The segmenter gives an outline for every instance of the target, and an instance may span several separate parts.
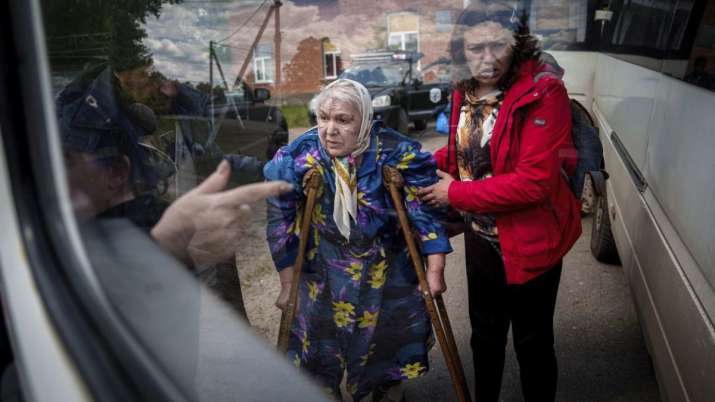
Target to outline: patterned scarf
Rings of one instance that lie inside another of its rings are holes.
[[[336,157],[332,158],[333,171],[336,182],[336,188],[334,202],[333,218],[341,235],[348,241],[350,237],[350,217],[356,222],[357,216],[357,158],[366,151],[370,144],[370,134],[372,127],[373,112],[372,99],[367,89],[360,83],[347,79],[339,79],[326,86],[325,91],[334,86],[351,85],[360,98],[359,110],[361,121],[360,130],[358,134],[357,147],[350,155],[343,157]]]
[[[503,92],[495,91],[479,98],[469,93],[465,94],[465,104],[462,108],[457,129],[457,159],[460,179],[464,181],[481,180],[492,176],[492,166],[490,154],[490,142],[499,110],[503,100]],[[494,216],[490,214],[484,214],[464,213],[466,221],[475,232],[493,243],[498,241],[498,233]]]
[[[350,216],[355,221],[357,217],[357,188],[356,165],[355,160],[352,155],[342,158],[333,158],[333,170],[336,180],[336,188],[334,202],[333,218],[341,234],[348,240],[350,235]]]
[[[491,174],[491,164],[489,160],[489,166],[484,166],[484,161],[473,157],[478,149],[485,148],[491,139],[498,112],[503,99],[503,92],[495,91],[478,99],[470,93],[465,93],[465,104],[462,108],[457,129],[457,158],[460,180],[467,181],[484,178],[486,173]],[[489,173],[484,169],[488,167]]]

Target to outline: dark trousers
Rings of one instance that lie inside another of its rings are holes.
[[[519,364],[522,390],[526,402],[545,402],[554,400],[557,380],[557,364],[554,349],[553,316],[562,267],[560,262],[540,276],[522,285],[507,285],[502,257],[487,240],[467,231],[465,235],[465,243],[470,319],[472,330],[471,344],[474,364],[476,402],[498,401],[502,379],[508,330],[511,323],[514,346]]]

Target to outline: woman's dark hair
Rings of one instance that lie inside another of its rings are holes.
[[[496,22],[513,32],[516,41],[512,48],[513,52],[512,62],[508,70],[499,81],[498,87],[503,90],[508,88],[515,82],[520,65],[530,59],[539,55],[539,40],[530,34],[528,24],[529,14],[524,10],[519,11],[516,7],[509,7],[504,2],[494,2],[476,2],[467,7],[460,15],[455,23],[450,44],[450,53],[452,60],[452,78],[454,87],[463,91],[471,91],[478,87],[478,82],[472,75],[465,56],[465,32],[476,25],[486,22]]]

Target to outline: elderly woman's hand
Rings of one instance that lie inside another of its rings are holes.
[[[276,301],[275,306],[281,310],[285,311],[288,306],[290,295],[290,289],[292,284],[293,278],[294,267],[290,266],[283,269],[279,272],[280,281],[281,285],[281,289]]]
[[[152,229],[151,234],[160,245],[188,266],[228,261],[233,257],[249,212],[251,204],[288,191],[293,187],[289,183],[278,181],[241,186],[227,191],[223,191],[227,184],[231,174],[229,164],[224,159],[215,172],[198,186],[178,199],[165,211],[160,220]]]
[[[433,297],[435,297],[445,292],[447,288],[444,278],[444,271],[446,258],[444,253],[428,255],[427,260],[427,280],[430,292]]]
[[[435,207],[444,207],[450,205],[448,193],[450,184],[455,180],[451,175],[440,170],[437,170],[437,176],[439,177],[439,181],[433,185],[418,189],[417,193],[421,201]]]

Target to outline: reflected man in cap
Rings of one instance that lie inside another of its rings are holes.
[[[141,138],[152,133],[156,127],[156,119],[152,110],[143,104],[128,103],[118,90],[116,76],[108,69],[104,69],[97,77],[82,76],[70,84],[57,96],[58,121],[67,165],[68,179],[73,205],[80,221],[95,218],[127,218],[149,234],[166,250],[189,266],[226,261],[232,258],[242,227],[241,220],[249,209],[250,204],[291,189],[289,184],[283,182],[254,184],[225,191],[232,171],[226,161],[222,162],[214,173],[196,188],[179,198],[170,206],[159,197],[157,186],[163,177],[160,167],[152,162],[152,150],[140,142]]]

